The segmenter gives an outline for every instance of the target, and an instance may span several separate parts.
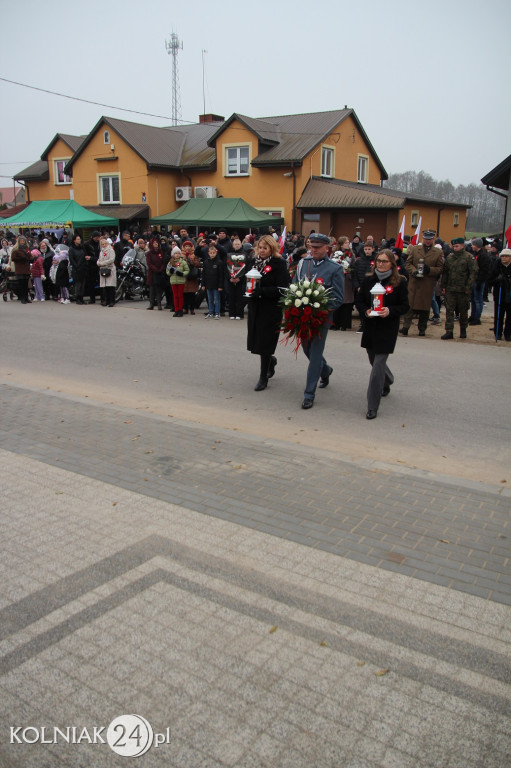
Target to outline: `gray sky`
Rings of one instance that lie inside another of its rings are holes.
[[[263,0],[250,4],[232,0],[89,0],[85,2],[25,0],[15,3],[3,0],[0,77],[101,103],[169,117],[159,119],[73,101],[0,81],[1,116],[0,175],[9,177],[38,159],[56,133],[87,134],[102,115],[155,125],[169,125],[172,108],[172,57],[166,53],[165,40],[176,31],[184,46],[178,57],[182,120],[195,123],[203,110],[202,53],[205,48],[205,110],[229,117],[234,111],[256,117],[338,109],[347,106],[354,108],[388,173],[421,169],[438,179],[450,179],[454,185],[475,182],[511,153],[511,47],[508,41],[511,16],[510,0],[386,0],[360,0],[356,3],[331,0],[298,3],[294,0]],[[9,178],[1,178],[0,186],[9,186]]]

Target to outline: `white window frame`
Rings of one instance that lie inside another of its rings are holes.
[[[121,203],[121,179],[120,174],[102,174],[98,176],[98,196],[99,204],[104,204],[115,205]],[[109,179],[109,187],[110,197],[113,198],[113,187],[112,180],[117,178],[118,184],[118,200],[113,199],[105,200],[103,192],[104,192],[103,181]]]
[[[334,172],[335,166],[335,153],[333,147],[326,146],[322,146],[321,159],[321,176],[328,178],[333,178],[335,174]]]
[[[369,156],[358,154],[357,159],[357,183],[368,183],[369,171]]]
[[[251,144],[234,144],[232,145],[224,145],[224,176],[229,177],[246,177],[251,175]],[[241,151],[246,149],[247,155],[246,161],[247,167],[247,171],[241,171],[242,164]],[[236,170],[233,172],[229,172],[229,155],[234,155],[234,161],[236,165]]]
[[[284,218],[284,208],[265,208],[257,207],[257,211],[258,210],[268,216],[271,216],[277,218]]]
[[[453,226],[457,227],[458,225],[459,227],[459,212],[454,212],[453,219]]]
[[[72,184],[72,178],[64,173],[64,168],[66,164],[70,158],[57,158],[53,160],[54,166],[54,181],[55,185],[68,185]],[[60,171],[59,170],[59,165],[63,166],[62,167],[62,173],[64,178],[63,182],[59,180]]]
[[[107,145],[111,143],[110,140],[110,134],[108,130],[105,130],[103,136],[103,140],[105,145]]]
[[[417,227],[419,222],[420,214],[421,213],[417,210],[413,210],[412,212],[411,210],[411,226],[413,227]]]

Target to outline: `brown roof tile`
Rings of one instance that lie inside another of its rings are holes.
[[[405,197],[403,193],[386,190],[378,186],[312,177],[307,184],[297,204],[297,208],[391,208],[398,209],[404,207]]]

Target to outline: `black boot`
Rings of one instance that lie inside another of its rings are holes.
[[[275,372],[275,368],[277,364],[277,359],[276,357],[272,355],[270,359],[270,362],[268,368],[267,377],[268,379],[273,377]]]
[[[268,381],[268,372],[270,365],[271,359],[271,355],[261,355],[260,378],[255,387],[255,391],[260,391],[266,389]]]

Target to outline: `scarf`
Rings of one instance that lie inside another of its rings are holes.
[[[262,274],[264,269],[268,264],[270,260],[271,257],[267,259],[263,259],[258,256],[256,256],[254,265],[257,270]]]
[[[375,268],[375,273],[378,278],[380,281],[385,279],[391,276],[392,274],[392,269],[387,270],[383,272]]]

